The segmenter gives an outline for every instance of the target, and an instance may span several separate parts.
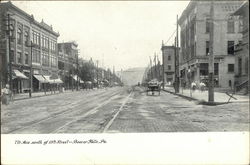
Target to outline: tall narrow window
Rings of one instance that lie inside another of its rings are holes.
[[[17,35],[17,43],[20,44],[21,44],[21,40],[22,38],[21,35],[22,37],[22,32],[20,28],[18,28]]]
[[[21,52],[17,52],[17,63],[19,63],[20,64],[22,59],[21,56]]]
[[[239,22],[239,32],[242,33],[243,31],[243,26],[244,28],[243,23],[243,19],[244,18],[240,17]]]
[[[171,70],[171,65],[168,65],[168,70]]]
[[[24,36],[24,40],[26,47],[28,44],[29,36],[27,31],[26,30]]]
[[[210,19],[208,18],[206,18],[206,33],[209,33],[210,31]]]
[[[28,57],[28,53],[25,53],[25,64],[29,65],[28,64],[28,60],[29,61]]]
[[[206,57],[209,53],[209,41],[206,41]]]
[[[233,55],[234,53],[234,41],[228,41],[227,53],[230,55]]]
[[[238,60],[238,74],[241,75],[242,75],[242,59],[240,57]]]
[[[234,64],[228,64],[228,72],[232,73],[233,71],[234,73]]]
[[[169,62],[171,59],[171,55],[169,55],[168,58]]]
[[[227,21],[227,29],[228,33],[234,33],[234,20],[230,19]]]
[[[219,70],[219,66],[218,63],[214,63],[214,75],[218,75]]]

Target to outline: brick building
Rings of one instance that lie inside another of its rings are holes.
[[[58,43],[58,68],[60,71],[60,75],[64,83],[66,88],[75,88],[76,86],[76,80],[74,75],[78,74],[77,73],[78,47],[77,49],[78,45],[76,42],[73,41],[71,42]]]
[[[167,84],[173,84],[173,83],[175,80],[175,46],[167,46],[163,44],[162,45],[161,49],[162,51],[163,62],[164,74],[163,73],[164,82]]]
[[[242,38],[242,42],[236,45],[235,56],[236,57],[235,62],[235,73],[236,89],[237,91],[243,89],[241,88],[245,88],[247,93],[250,91],[248,91],[249,81],[249,3],[247,0],[240,8],[233,13],[234,16],[240,16],[242,20],[242,22],[241,22],[243,27],[240,32],[241,32],[243,36]]]
[[[181,29],[180,32],[180,43],[181,49],[179,61],[180,61],[180,75],[181,81],[191,82],[195,81],[199,83],[201,81],[208,82],[208,68],[209,42],[209,35],[210,27],[209,29],[210,15],[210,1],[196,1],[192,0],[182,14],[178,21]],[[214,59],[214,76],[215,86],[227,88],[232,87],[234,83],[234,70],[235,60],[234,49],[234,45],[241,41],[242,37],[240,20],[238,16],[230,16],[243,3],[240,1],[214,1],[214,41],[213,45]]]
[[[10,2],[0,3],[0,19],[1,23],[0,31],[1,39],[0,44],[1,66],[1,78],[2,86],[9,82],[9,68],[10,60],[12,64],[13,76],[12,80],[13,84],[12,88],[14,92],[22,92],[29,89],[29,82],[28,78],[30,74],[31,58],[31,41],[33,42],[32,51],[32,68],[34,76],[33,81],[33,90],[40,90],[43,86],[43,84],[46,80],[43,75],[47,76],[56,75],[58,74],[57,58],[57,38],[59,37],[59,33],[55,32],[52,27],[43,22],[38,22],[34,19],[33,15],[29,15],[24,11],[15,6]],[[9,27],[7,21],[8,19],[8,14],[10,14],[10,24]],[[9,34],[10,36],[10,54],[9,51]],[[11,55],[9,58],[9,54]]]

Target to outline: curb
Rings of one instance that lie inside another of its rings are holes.
[[[199,103],[197,104],[212,106],[221,105],[230,103],[232,102],[212,102],[201,100],[188,96],[183,95],[178,93],[172,92],[165,89],[162,90],[164,91],[174,95],[184,98],[190,101],[196,101]]]

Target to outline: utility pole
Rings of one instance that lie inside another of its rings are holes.
[[[165,71],[164,65],[164,61],[165,63],[164,58],[164,42],[162,39],[162,49],[161,47],[162,53],[162,73],[163,87],[164,90],[165,86],[165,72],[164,69]]]
[[[175,93],[177,93],[177,51],[176,47],[177,43],[176,45],[177,41],[176,43],[176,36],[175,38],[174,42],[175,40],[174,45],[174,56],[175,54],[174,58],[175,56],[174,60],[175,72],[175,76],[174,85]]]
[[[154,72],[155,70],[154,74],[154,78],[158,79],[157,78],[157,74],[156,61],[156,53],[154,53]]]
[[[152,66],[153,68],[152,64],[152,60],[150,55],[150,70],[151,76],[150,80],[153,79],[153,71],[152,68],[153,70]]]
[[[176,72],[177,70],[176,75],[176,79],[177,77],[176,82],[176,93],[179,93],[179,84],[180,86],[179,77],[179,47],[178,32],[178,14],[177,16],[177,20],[176,25],[177,23],[176,39]]]
[[[10,21],[10,14],[8,14],[8,40],[9,56],[9,86],[11,93],[9,96],[10,96],[10,101],[12,97],[13,88],[12,75],[12,62],[13,58],[11,52],[11,36]]]
[[[77,55],[76,59],[77,67],[77,92],[79,89],[79,56],[78,58],[79,54],[78,49],[76,50],[77,52],[76,56]]]
[[[158,81],[160,81],[160,62],[157,54],[157,63],[158,77]]]
[[[31,99],[32,95],[33,81],[32,77],[33,75],[32,64],[33,56],[32,58],[33,54],[33,51],[32,53],[33,49],[33,44],[31,40],[30,42],[31,53],[30,56],[31,54],[30,59],[30,75],[29,80],[30,78],[30,85],[29,96]]]
[[[214,2],[215,1],[211,0],[210,7],[210,24],[208,25],[210,25],[209,29],[210,27],[210,31],[209,35],[210,36],[209,49],[209,82],[208,86],[209,84],[208,95],[208,101],[210,102],[214,102],[214,55],[213,48],[214,32]]]
[[[96,72],[97,76],[97,88],[99,88],[99,81],[98,68],[98,63],[99,61],[97,59],[96,63],[97,61],[97,68]]]

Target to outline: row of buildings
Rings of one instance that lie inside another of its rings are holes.
[[[213,18],[214,30],[213,50],[214,58],[214,82],[215,86],[225,88],[243,88],[248,86],[249,62],[249,38],[248,33],[249,5],[248,1],[214,1],[214,20]],[[209,62],[210,28],[211,19],[210,14],[211,1],[197,1],[191,0],[179,19],[178,20],[178,24],[180,28],[180,48],[178,62],[177,61],[180,83],[186,82],[188,85],[191,82],[196,82],[198,83],[202,81],[206,83],[208,82]],[[175,53],[177,47],[165,45],[163,43],[161,48],[163,56],[164,80],[166,82],[175,82],[175,77],[176,58]]]
[[[0,3],[0,49],[1,83],[1,87],[3,87],[7,84],[12,84],[11,88],[16,93],[20,93],[30,89],[30,71],[32,71],[32,90],[35,91],[46,89],[47,84],[60,84],[66,82],[67,86],[71,86],[76,83],[76,70],[78,59],[78,53],[77,44],[73,42],[58,43],[58,37],[61,35],[53,29],[52,25],[46,24],[43,20],[39,22],[34,19],[34,16],[27,13],[14,5],[10,2],[6,2],[4,3]]]

